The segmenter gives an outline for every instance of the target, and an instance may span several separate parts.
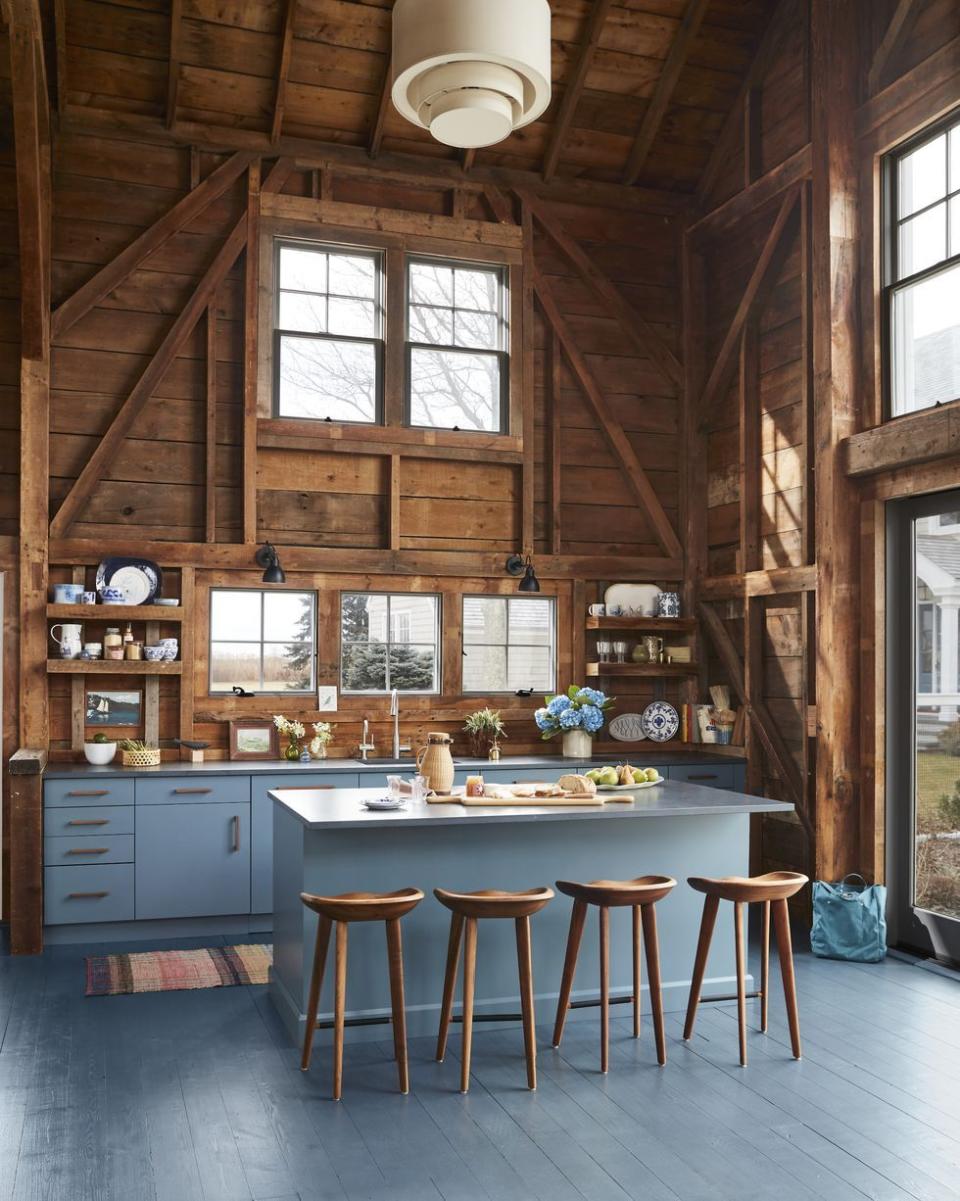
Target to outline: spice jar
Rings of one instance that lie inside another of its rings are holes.
[[[124,651],[124,656],[126,660],[141,660],[143,656],[142,653],[142,643],[131,641],[125,644]]]
[[[467,797],[484,797],[484,781],[482,775],[468,775],[465,782],[465,792]]]

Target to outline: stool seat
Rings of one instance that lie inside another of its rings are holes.
[[[390,893],[355,892],[328,896],[300,893],[301,900],[308,908],[334,921],[366,921],[389,920],[406,916],[424,897],[424,893],[416,888],[407,888]]]
[[[576,900],[581,900],[586,903],[611,907],[631,906],[655,903],[667,895],[676,885],[676,879],[664,876],[651,875],[624,881],[612,880],[597,880],[586,883],[566,881],[557,881],[557,890]]]
[[[784,871],[776,871],[753,877],[689,878],[688,883],[694,890],[732,902],[751,903],[785,900],[797,893],[807,882],[807,877],[799,873]]]
[[[524,891],[512,892],[498,890],[482,890],[464,893],[435,888],[434,893],[437,899],[452,912],[464,918],[517,918],[528,917],[540,911],[556,894],[548,887],[540,887]]]

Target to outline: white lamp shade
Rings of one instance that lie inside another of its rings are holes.
[[[551,98],[550,10],[548,0],[396,0],[393,12],[393,104],[406,119],[428,130],[439,141],[462,149],[493,145],[543,113]]]

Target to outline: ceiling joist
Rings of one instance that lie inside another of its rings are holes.
[[[917,0],[899,0],[881,41],[874,55],[868,72],[867,83],[867,93],[872,97],[878,90],[880,81],[887,65],[899,48],[911,24],[911,18],[915,15],[918,5]]]
[[[270,137],[271,143],[276,144],[280,137],[285,109],[288,78],[293,47],[297,0],[287,0],[281,36],[281,46],[277,77],[277,85]]]
[[[171,0],[167,94],[165,116],[166,127],[171,130],[176,122],[180,69],[182,18],[182,0]]]

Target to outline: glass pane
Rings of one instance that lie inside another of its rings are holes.
[[[949,256],[960,254],[960,196],[955,196],[950,202],[949,226],[950,230],[950,239]]]
[[[401,645],[389,647],[389,687],[404,691],[432,692],[437,690],[436,671],[436,651],[434,645],[424,646]]]
[[[548,599],[511,598],[509,602],[510,632],[511,645],[520,644],[550,646],[553,640],[553,602]]]
[[[261,690],[260,671],[260,643],[210,642],[210,684],[211,692],[230,692],[236,684],[250,691],[255,692]]]
[[[453,313],[451,309],[434,308],[411,304],[409,312],[409,340],[450,346],[453,341]]]
[[[454,303],[453,269],[436,264],[413,263],[409,265],[409,302],[452,307]]]
[[[304,692],[313,690],[313,644],[265,643],[263,654],[263,690],[273,692],[296,691]]]
[[[457,268],[455,282],[455,303],[457,308],[465,308],[498,313],[500,308],[499,299],[500,275],[497,271],[474,270]]]
[[[499,350],[499,318],[492,314],[458,310],[456,314],[455,329],[455,344],[461,346],[492,350]]]
[[[511,646],[509,656],[508,690],[513,691],[520,689],[532,688],[538,693],[552,690],[554,686],[552,671],[552,652],[549,646]]]
[[[346,594],[341,595],[341,634],[343,642],[360,641],[373,641],[386,642],[388,633],[388,608],[389,598],[385,595],[371,594]]]
[[[893,358],[892,383],[892,409],[894,415],[913,411],[960,397],[960,266],[955,266],[894,293],[891,319]]]
[[[365,298],[373,301],[376,295],[376,261],[371,257],[340,254],[330,254],[329,259],[329,292],[342,296]]]
[[[345,644],[342,649],[341,664],[342,686],[344,691],[351,692],[376,691],[383,692],[387,690],[386,662],[387,648],[383,642]]]
[[[949,191],[955,191],[960,189],[960,125],[953,127],[949,134],[950,173],[949,184]]]
[[[930,204],[946,194],[946,134],[938,136],[899,160],[899,217],[904,217]]]
[[[264,641],[313,642],[313,622],[314,598],[312,593],[276,592],[268,591],[263,593],[264,605]]]
[[[279,287],[319,293],[327,292],[327,256],[325,252],[287,246],[280,248]]]
[[[332,296],[329,299],[329,329],[331,333],[346,335],[353,337],[374,337],[377,333],[375,304],[371,301],[365,300],[345,299]]]
[[[933,265],[942,260],[946,255],[946,204],[943,203],[904,223],[899,230],[899,278],[904,278]]]
[[[261,637],[261,592],[257,590],[243,590],[237,591],[211,590],[211,619],[210,634],[211,640],[250,640],[259,641]]]
[[[472,645],[464,648],[462,659],[462,684],[464,692],[502,692],[507,690],[507,670],[506,666],[507,654],[505,646],[480,646]]]
[[[463,625],[462,636],[464,644],[481,643],[505,645],[507,640],[507,603],[505,598],[491,597],[468,597],[463,597]]]
[[[915,585],[916,670],[915,727],[915,878],[914,903],[920,908],[960,920],[960,748],[960,533],[941,522],[941,514],[919,519],[914,524],[916,576]]]
[[[500,360],[494,355],[433,350],[413,349],[411,353],[410,383],[411,417],[412,424],[437,428],[455,428],[496,432],[500,430]]]
[[[326,339],[293,338],[281,337],[279,373],[279,414],[285,416],[373,423],[376,419],[377,357],[373,344],[349,343]]]
[[[281,329],[312,333],[325,332],[327,327],[327,302],[325,297],[293,292],[281,292],[278,321]]]
[[[392,596],[390,601],[391,641],[395,643],[436,643],[437,613],[437,598],[402,594]]]

